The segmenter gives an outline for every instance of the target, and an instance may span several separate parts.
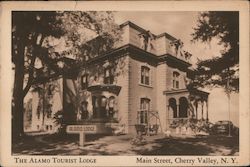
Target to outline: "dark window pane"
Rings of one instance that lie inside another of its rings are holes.
[[[114,69],[111,67],[107,67],[104,71],[104,84],[113,84],[114,80]]]
[[[178,90],[179,86],[179,81],[176,81],[176,87]]]
[[[149,73],[150,69],[148,67],[142,66],[141,69],[141,83],[144,84],[149,85]]]

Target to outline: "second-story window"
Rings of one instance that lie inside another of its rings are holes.
[[[104,84],[113,84],[114,80],[114,68],[113,70],[112,66],[109,66],[105,68],[104,71]]]
[[[179,89],[179,80],[180,74],[177,72],[173,72],[173,88],[178,89]]]
[[[88,74],[83,74],[85,75],[81,76],[81,86],[82,90],[87,89],[88,85]]]
[[[150,68],[146,67],[147,66],[142,66],[141,69],[141,83],[147,85],[149,85],[150,81]]]

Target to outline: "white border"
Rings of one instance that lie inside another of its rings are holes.
[[[244,166],[249,164],[249,105],[249,25],[249,3],[246,1],[189,1],[143,1],[131,2],[126,1],[116,2],[103,1],[95,2],[91,1],[85,2],[53,2],[51,1],[47,2],[1,2],[1,20],[0,49],[1,76],[0,93],[1,97],[0,104],[1,109],[0,116],[0,136],[1,148],[0,161],[2,166],[74,166],[143,166],[178,166],[182,165],[187,166],[192,166],[192,164],[136,164],[136,158],[141,156],[91,156],[97,159],[97,163],[93,164],[29,164],[14,164],[14,158],[11,154],[11,97],[12,93],[13,77],[11,69],[11,10],[21,10],[25,11],[30,10],[86,10],[104,11],[106,10],[121,11],[211,11],[240,11],[240,96],[239,94],[240,102],[239,104],[240,108],[240,126],[240,151],[239,156],[226,156],[226,158],[236,157],[238,164],[231,164],[231,165]],[[56,156],[17,156],[22,157],[49,158]],[[184,158],[190,158],[195,159],[202,156],[181,156]],[[182,157],[180,156],[162,156],[173,160],[177,157]],[[75,158],[82,157],[84,156],[62,156],[60,157]],[[218,159],[220,162],[221,156],[204,156]],[[207,164],[200,164],[196,163],[195,165],[204,166]],[[148,156],[152,159],[159,156]],[[230,164],[218,164],[215,166],[224,165],[228,165]],[[211,166],[211,163],[206,165]]]

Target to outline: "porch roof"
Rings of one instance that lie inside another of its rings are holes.
[[[121,89],[121,86],[114,85],[110,84],[99,84],[91,86],[90,86],[86,89],[91,92],[94,91],[106,91],[111,92],[117,95],[118,95]]]
[[[198,89],[194,89],[188,90],[190,89],[176,89],[174,90],[167,90],[162,93],[165,95],[170,95],[177,94],[186,93],[190,93],[192,95],[197,95],[203,97],[208,98],[209,93]]]

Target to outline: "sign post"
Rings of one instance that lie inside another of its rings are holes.
[[[85,134],[95,134],[96,132],[96,126],[94,125],[68,125],[66,129],[66,132],[70,134],[77,134],[78,132],[79,136],[79,146],[84,146],[85,140]]]
[[[85,140],[85,136],[84,132],[80,132],[79,135],[79,144],[80,146],[84,146]]]

